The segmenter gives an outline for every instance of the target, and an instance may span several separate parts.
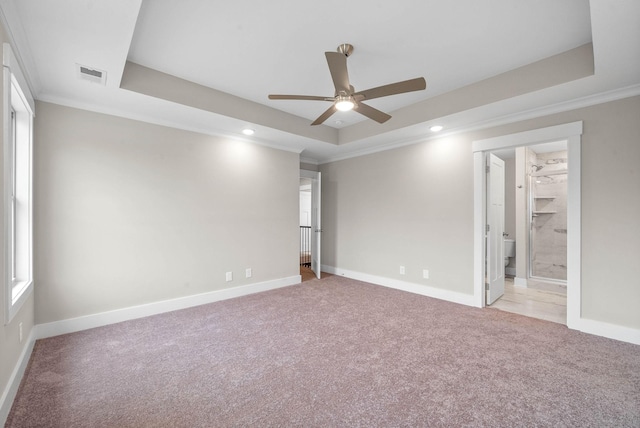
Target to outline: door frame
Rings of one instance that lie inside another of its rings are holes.
[[[486,139],[473,141],[472,146],[474,161],[474,305],[481,308],[486,306],[485,291],[485,265],[486,259],[485,248],[486,206],[487,181],[485,169],[487,153],[497,149],[521,147],[562,140],[567,140],[568,162],[567,195],[567,327],[577,330],[581,317],[581,164],[581,138],[583,126],[582,121],[569,123]]]
[[[300,178],[308,178],[312,180],[311,191],[311,261],[312,271],[315,264],[317,271],[314,272],[319,280],[321,277],[321,233],[322,229],[321,222],[321,173],[318,171],[312,171],[300,169]]]

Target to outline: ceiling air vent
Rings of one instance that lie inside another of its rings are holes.
[[[101,70],[84,66],[76,63],[77,73],[78,77],[83,80],[86,80],[93,83],[97,83],[102,85],[106,85],[106,71]]]

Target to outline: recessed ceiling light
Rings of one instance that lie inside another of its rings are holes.
[[[433,132],[438,132],[442,130],[443,128],[443,126],[439,125],[435,125],[430,128],[430,130]]]
[[[249,136],[254,134],[255,132],[256,131],[250,128],[246,128],[242,130],[242,132],[243,134]]]

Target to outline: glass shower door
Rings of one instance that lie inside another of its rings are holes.
[[[545,171],[546,168],[542,168],[530,174],[530,196],[531,218],[530,241],[530,277],[558,281],[566,281],[567,273],[567,169]]]

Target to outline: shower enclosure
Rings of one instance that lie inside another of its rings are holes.
[[[530,169],[529,180],[530,197],[529,202],[530,212],[529,263],[529,277],[535,279],[566,283],[567,273],[567,152],[536,153],[530,150],[529,155],[529,165]]]

